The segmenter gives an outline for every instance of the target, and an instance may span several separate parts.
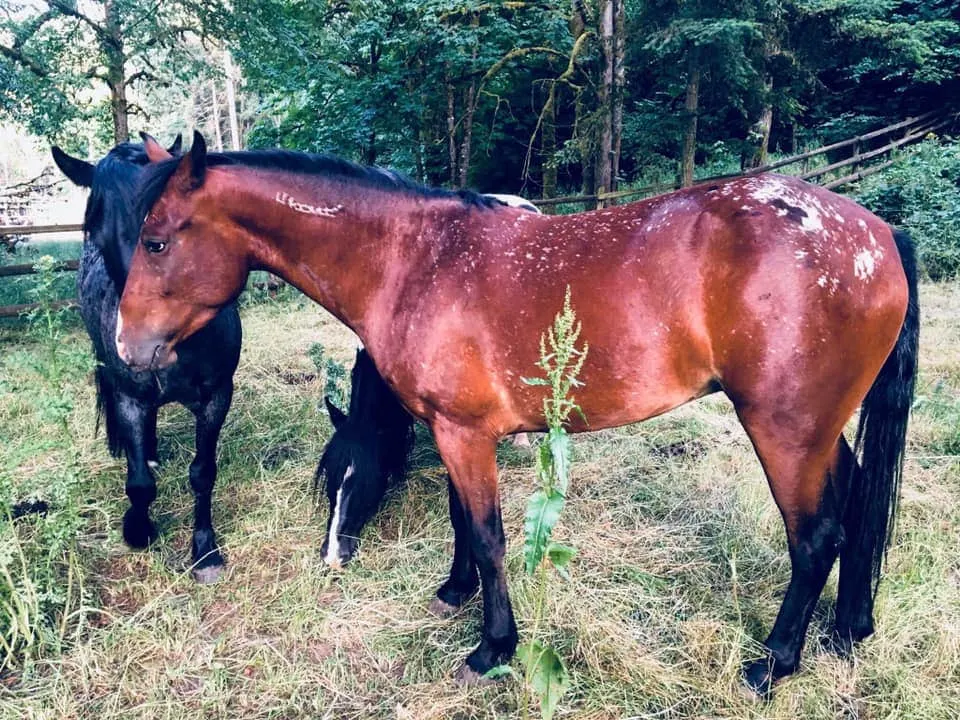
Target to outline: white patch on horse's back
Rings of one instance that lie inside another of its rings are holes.
[[[865,281],[871,278],[874,274],[875,268],[874,254],[869,250],[864,248],[854,257],[854,272],[857,277]]]
[[[812,204],[799,201],[798,206],[806,215],[802,218],[801,225],[804,231],[809,232],[814,232],[823,230],[823,225],[820,216],[819,210]]]
[[[339,538],[338,540],[344,483],[355,472],[355,466],[352,462],[345,472],[336,496],[328,538],[328,549],[323,561],[327,564],[333,566],[339,565]]]
[[[750,181],[750,197],[760,202],[767,202],[781,197],[790,190],[784,181],[776,177],[766,176],[761,176]]]

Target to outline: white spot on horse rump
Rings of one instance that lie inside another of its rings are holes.
[[[334,502],[333,515],[331,521],[328,538],[328,547],[324,562],[333,567],[338,567],[340,564],[339,552],[340,548],[339,543],[339,532],[341,521],[341,513],[343,505],[343,495],[344,483],[351,477],[355,470],[355,466],[352,462],[345,472],[343,477]]]
[[[807,256],[808,254],[806,251],[802,250],[798,250],[794,253],[796,259],[801,260]]]
[[[823,225],[820,218],[820,214],[817,208],[807,203],[801,202],[797,205],[805,214],[801,221],[801,225],[804,231],[811,232],[823,230]]]
[[[817,284],[821,287],[826,287],[827,283],[827,277],[826,275],[822,275],[817,279]]]
[[[760,202],[765,202],[779,198],[786,194],[789,190],[784,181],[779,178],[770,176],[760,176],[749,181],[750,188],[750,197]]]
[[[856,276],[862,280],[867,280],[873,276],[875,269],[874,255],[867,249],[863,249],[854,257],[854,271]]]

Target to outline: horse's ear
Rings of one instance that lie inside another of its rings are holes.
[[[171,159],[173,157],[173,153],[164,148],[154,137],[145,132],[141,132],[140,134],[144,144],[144,149],[151,163],[156,163]]]
[[[95,167],[92,164],[78,158],[75,158],[65,153],[57,146],[52,146],[51,151],[54,161],[58,167],[71,182],[82,187],[92,187]]]
[[[171,155],[179,155],[182,149],[182,134],[178,134],[173,143],[167,150]]]
[[[329,396],[325,396],[324,401],[332,423],[335,429],[339,430],[344,425],[348,418],[346,414],[333,404]]]
[[[190,151],[184,155],[175,172],[173,178],[179,185],[182,191],[187,192],[199,188],[203,183],[205,176],[207,157],[206,143],[199,132],[195,131],[192,145]]]

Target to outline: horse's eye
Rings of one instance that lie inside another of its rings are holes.
[[[145,239],[143,243],[147,251],[153,254],[163,253],[167,246],[166,242],[158,240]]]

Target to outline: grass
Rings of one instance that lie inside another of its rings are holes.
[[[453,537],[447,518],[445,473],[425,432],[419,434],[413,471],[365,534],[358,559],[339,574],[325,568],[319,554],[325,517],[314,510],[309,490],[314,464],[331,429],[321,406],[323,384],[306,352],[317,340],[339,361],[352,363],[353,338],[313,304],[285,301],[246,307],[237,396],[222,436],[214,518],[229,563],[224,578],[215,586],[196,586],[187,569],[192,502],[186,475],[192,452],[192,417],[178,406],[162,411],[160,491],[154,512],[163,536],[149,552],[129,552],[120,539],[124,469],[93,435],[93,393],[86,370],[66,374],[60,394],[70,398],[65,425],[49,423],[42,375],[32,369],[45,348],[13,326],[0,327],[0,501],[46,498],[53,508],[46,518],[33,516],[0,526],[0,566],[14,571],[14,597],[26,597],[26,579],[51,596],[35,600],[46,619],[26,659],[0,672],[0,718],[515,718],[522,691],[516,681],[467,690],[453,686],[451,674],[478,640],[480,605],[473,602],[455,620],[437,620],[424,609],[448,568]],[[878,603],[877,631],[849,664],[821,651],[836,586],[832,578],[814,618],[800,673],[779,685],[771,703],[758,703],[741,695],[739,669],[771,626],[790,573],[781,523],[751,448],[728,403],[717,395],[641,425],[577,436],[568,505],[554,538],[577,547],[570,582],[557,581],[545,606],[544,639],[564,657],[572,678],[558,718],[957,718],[960,712],[960,445],[957,426],[960,415],[960,284],[922,287],[924,321],[918,407],[910,433],[904,499],[897,538]],[[506,567],[522,638],[532,618],[535,584],[523,572],[522,536],[524,505],[535,484],[532,460],[523,451],[504,445],[500,460],[504,516],[509,545]],[[74,328],[63,343],[66,352],[83,352],[88,340]],[[12,549],[24,549],[28,572],[22,573]]]

